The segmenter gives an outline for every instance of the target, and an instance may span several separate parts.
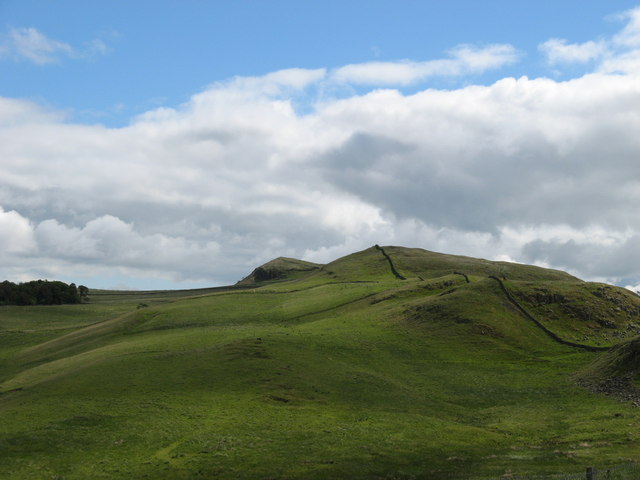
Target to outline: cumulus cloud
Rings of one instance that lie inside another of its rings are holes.
[[[8,32],[0,37],[0,57],[8,57],[17,60],[25,60],[38,65],[44,65],[58,63],[63,58],[84,58],[99,54],[106,54],[109,50],[107,46],[101,39],[94,39],[88,42],[81,48],[74,48],[70,44],[48,37],[33,27],[23,27],[19,28],[11,27]]]
[[[626,189],[633,191],[633,177],[623,178],[621,165],[634,166],[638,143],[628,129],[638,127],[638,117],[628,110],[638,103],[637,78],[592,75],[568,82],[558,83],[548,80],[506,79],[488,87],[470,87],[450,92],[426,91],[407,97],[387,92],[376,92],[364,98],[353,98],[332,106],[330,115],[334,123],[368,125],[324,157],[325,176],[330,182],[394,213],[449,227],[494,232],[501,222],[514,222],[526,218],[533,223],[553,218],[554,222],[582,226],[588,224],[595,214],[606,214],[606,223],[624,225],[628,212],[615,213],[619,192]],[[618,187],[616,192],[601,192],[601,182],[605,179]]]
[[[214,241],[199,241],[179,236],[170,236],[158,233],[145,235],[136,231],[133,224],[127,223],[116,217],[109,215],[105,215],[87,222],[82,228],[66,226],[55,220],[45,220],[35,228],[34,234],[41,255],[76,262],[153,270],[169,270],[178,272],[184,269],[194,278],[209,276],[211,265],[207,263],[207,258],[213,258],[220,254],[220,245]]]
[[[32,228],[29,221],[18,213],[14,211],[4,211],[0,206],[0,251],[11,254],[17,254],[26,253],[33,249],[35,243],[34,241]]]
[[[0,99],[0,276],[14,279],[35,278],[57,274],[151,276],[216,284],[235,282],[259,264],[281,255],[324,262],[376,243],[415,246],[444,252],[533,263],[568,270],[579,277],[639,285],[640,269],[634,260],[640,236],[640,163],[640,78],[634,70],[613,73],[603,69],[604,59],[591,73],[571,80],[506,78],[487,86],[473,85],[447,91],[431,89],[409,95],[394,89],[378,89],[337,99],[323,97],[314,104],[309,93],[341,78],[346,81],[403,84],[424,75],[417,64],[386,76],[367,70],[290,69],[250,78],[240,77],[213,84],[179,107],[150,110],[122,128],[70,124],[57,114],[23,100]],[[502,64],[512,51],[458,47],[438,73],[479,71]],[[637,53],[627,32],[625,51],[606,51],[606,61],[624,61]],[[300,97],[313,105],[302,114],[295,107]]]
[[[394,85],[410,85],[434,76],[458,76],[473,73],[478,73],[513,63],[518,60],[519,54],[513,46],[505,44],[496,44],[480,48],[470,45],[461,45],[449,51],[450,58],[420,62],[407,61],[395,62],[370,62],[348,65],[335,69],[331,74],[334,81],[354,84],[387,86]]]

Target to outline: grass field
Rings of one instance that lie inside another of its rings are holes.
[[[0,311],[0,478],[25,479],[208,479],[322,479],[326,478],[387,479],[482,479],[512,477],[563,478],[554,475],[583,474],[586,467],[615,468],[611,478],[637,478],[634,463],[640,456],[640,411],[630,402],[594,393],[576,384],[577,375],[595,377],[623,361],[620,353],[595,353],[559,344],[521,315],[507,300],[491,275],[501,275],[516,299],[549,328],[567,339],[602,346],[615,345],[637,335],[639,297],[612,287],[584,283],[564,273],[534,267],[435,254],[421,250],[384,247],[406,280],[396,279],[380,251],[372,248],[302,274],[300,269],[274,283],[244,281],[243,288],[169,292],[93,292],[88,304],[50,307],[3,307]],[[637,364],[624,370],[637,383]]]

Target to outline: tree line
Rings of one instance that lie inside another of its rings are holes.
[[[75,304],[79,303],[88,296],[89,290],[86,286],[81,285],[77,287],[74,283],[69,284],[59,281],[36,280],[17,284],[9,281],[3,281],[0,285],[0,305],[48,305]]]

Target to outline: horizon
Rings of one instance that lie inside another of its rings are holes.
[[[565,271],[580,278],[640,290],[640,215],[635,207],[640,190],[637,160],[640,156],[640,4],[636,2],[508,2],[392,2],[388,1],[309,4],[284,0],[267,3],[171,2],[55,2],[10,0],[0,3],[0,200],[0,280],[19,282],[48,277],[97,289],[158,290],[229,286],[263,263],[280,256],[325,263],[376,244],[413,247],[450,254],[536,265]]]
[[[166,289],[169,290],[204,290],[218,288],[232,287],[243,280],[250,277],[254,270],[269,264],[273,261],[282,259],[287,260],[301,261],[301,259],[290,257],[284,257],[280,256],[269,260],[262,264],[257,265],[245,274],[236,282],[224,285],[207,286],[182,289]],[[147,290],[134,287],[130,287],[126,285],[118,286],[117,285],[111,288],[91,288],[92,290],[119,291],[132,291],[136,292],[153,291],[157,290]],[[378,243],[369,247],[359,251],[347,253],[346,255],[332,259],[324,263],[305,262],[322,267],[332,263],[338,261],[347,256],[360,253],[378,246]],[[446,252],[436,252],[422,249],[429,253],[434,253],[439,255],[456,256],[469,258],[486,261],[492,261],[490,260],[481,258],[469,257],[462,255],[447,254]],[[382,248],[420,249],[420,247],[416,247],[395,245],[383,245]],[[31,279],[24,282],[42,281],[49,282],[60,281],[56,279],[43,278],[39,279]],[[525,264],[518,262],[508,262],[518,265],[529,266],[529,264]],[[77,282],[69,282],[69,284],[77,284]],[[555,269],[547,268],[549,271]],[[77,286],[85,286],[79,284]]]

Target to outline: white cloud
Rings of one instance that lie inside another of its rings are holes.
[[[53,219],[43,221],[34,230],[39,254],[59,260],[89,264],[151,271],[156,270],[177,272],[173,275],[179,278],[181,266],[188,266],[191,278],[204,278],[214,272],[201,269],[207,265],[206,259],[220,255],[220,245],[213,241],[199,241],[187,239],[183,236],[170,236],[158,233],[144,234],[137,231],[132,223],[127,223],[109,214],[89,221],[82,228],[66,226]]]
[[[32,228],[30,224],[29,220],[14,211],[4,211],[0,206],[0,251],[6,254],[22,254],[27,253],[33,249],[35,245]]]
[[[600,58],[607,52],[607,48],[604,42],[589,41],[579,44],[568,44],[567,40],[554,38],[542,43],[539,48],[546,56],[548,61],[552,66],[561,63],[585,63]]]
[[[449,52],[451,58],[419,62],[408,61],[392,62],[371,62],[347,65],[336,69],[332,72],[331,77],[334,81],[347,83],[367,85],[406,85],[413,84],[434,76],[457,76],[481,72],[513,63],[518,59],[519,55],[515,48],[510,45],[500,44],[480,48],[468,45],[459,46]]]
[[[30,102],[24,100],[7,98],[0,97],[0,128],[5,128],[13,126],[43,123],[47,124],[54,123],[64,118],[64,116],[58,112],[52,111]]]
[[[241,97],[266,95],[272,97],[289,94],[289,93],[304,89],[324,78],[327,70],[323,68],[317,69],[290,68],[272,72],[262,76],[256,77],[236,77],[227,82],[222,82],[212,85],[210,91],[223,91],[227,94],[234,94]]]
[[[69,44],[51,39],[47,37],[33,27],[27,28],[11,28],[6,36],[4,47],[5,54],[10,53],[16,58],[25,59],[39,65],[42,65],[57,62],[60,56],[69,56],[73,55],[73,49]]]
[[[640,72],[640,6],[617,15],[610,17],[614,20],[625,23],[620,32],[610,37],[605,37],[581,43],[570,43],[565,39],[552,38],[539,45],[539,49],[546,57],[547,61],[550,65],[557,66],[562,64],[598,62],[597,71],[604,73],[635,73]]]
[[[616,55],[606,59],[602,63],[599,70],[604,73],[636,73],[640,72],[640,50],[635,50],[625,53]]]
[[[25,60],[40,65],[59,63],[62,58],[85,58],[100,54],[106,54],[109,50],[105,43],[99,39],[88,41],[82,49],[75,48],[67,43],[47,37],[37,29],[33,27],[23,27],[19,28],[11,27],[8,32],[0,37],[0,57],[9,57],[15,60]]]
[[[635,48],[640,47],[640,7],[635,8],[627,11],[618,16],[618,19],[627,22],[624,28],[616,35],[613,38],[614,43],[618,45]]]
[[[374,85],[405,85],[413,83],[429,75],[429,70],[435,70],[431,62],[419,63],[406,61],[404,62],[370,62],[358,64],[347,65],[336,69],[333,73],[333,78],[339,82]]]
[[[512,45],[504,44],[496,44],[481,48],[476,47],[472,45],[465,44],[457,47],[449,51],[452,58],[459,63],[460,72],[470,72],[474,73],[501,67],[518,61],[520,54]]]

